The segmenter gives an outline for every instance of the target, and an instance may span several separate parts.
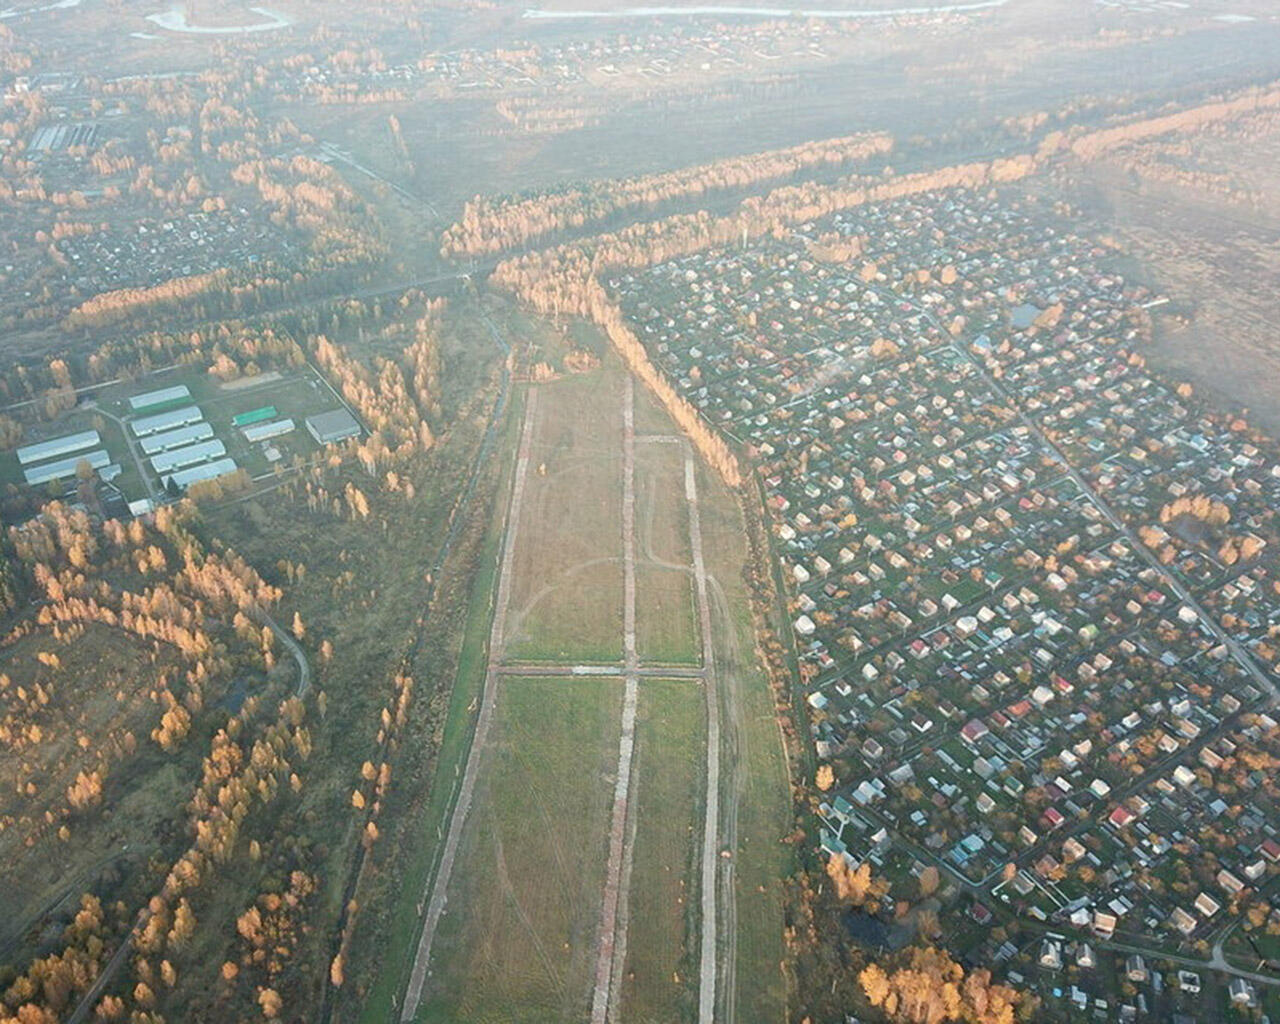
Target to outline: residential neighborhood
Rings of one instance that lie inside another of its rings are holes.
[[[1280,921],[1270,902],[1280,845],[1274,776],[1280,745],[1274,701],[1280,600],[1274,583],[1280,451],[1236,417],[1213,412],[1188,389],[1146,371],[1139,345],[1162,298],[1124,279],[1112,252],[1035,198],[961,191],[871,206],[806,226],[787,239],[668,262],[612,282],[652,356],[712,424],[754,456],[772,520],[775,556],[788,596],[814,751],[836,780],[819,805],[823,853],[884,873],[892,886],[932,865],[965,894],[971,922],[1016,922],[1019,944],[986,939],[990,961],[1030,962],[1050,997],[1086,1010],[1116,991],[1095,968],[1100,950],[1142,949],[1125,974],[1135,994],[1102,1015],[1116,1020],[1160,1002],[1140,961],[1167,953],[1195,963],[1235,951],[1269,965]],[[1052,982],[1072,956],[1082,979],[1067,988]],[[1253,987],[1230,993],[1235,1002],[1257,1005]]]

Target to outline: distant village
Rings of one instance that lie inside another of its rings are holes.
[[[1275,711],[1280,603],[1274,511],[1280,501],[1280,448],[1145,366],[1142,343],[1163,300],[1114,271],[1115,253],[1079,232],[1049,204],[994,192],[958,191],[887,202],[805,226],[788,238],[674,260],[610,282],[651,356],[711,424],[753,455],[769,509],[816,756],[833,771],[819,810],[824,855],[870,866],[894,888],[931,867],[963,895],[955,934],[971,933],[971,962],[997,964],[1063,1010],[1109,1019],[1199,1019],[1200,964],[1224,966],[1233,952],[1261,966],[1228,977],[1230,1004],[1249,1009],[1279,952],[1280,914],[1269,901],[1280,870],[1280,734]]]

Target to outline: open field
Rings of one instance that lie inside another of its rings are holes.
[[[726,846],[731,852],[734,921],[726,927],[733,950],[733,986],[725,996],[735,1001],[738,1021],[775,1022],[785,1020],[787,992],[781,966],[786,953],[783,942],[785,881],[794,869],[792,848],[781,842],[793,826],[785,754],[769,688],[755,653],[755,636],[743,574],[747,556],[744,524],[737,500],[714,474],[698,466],[703,540],[710,592],[713,628],[725,714],[726,743],[731,754],[725,813]]]
[[[342,108],[301,108],[295,113],[308,132],[350,149],[356,157],[419,193],[451,220],[476,193],[512,193],[590,179],[638,175],[865,130],[892,127],[900,138],[940,136],[960,129],[970,151],[989,144],[1003,119],[1034,110],[1052,110],[1079,99],[1131,91],[1134,81],[1175,94],[1208,88],[1211,92],[1250,83],[1274,73],[1275,24],[1184,23],[1158,39],[1134,30],[1098,45],[1095,5],[1066,0],[1013,3],[964,27],[922,31],[919,25],[865,27],[826,46],[829,55],[818,59],[806,50],[795,60],[726,62],[713,73],[602,77],[592,61],[584,67],[583,85],[551,95],[550,106],[586,110],[582,125],[544,135],[515,128],[495,111],[500,93],[462,92],[442,98],[426,94],[397,110],[412,167],[395,158],[383,116],[350,118]],[[548,44],[585,31],[581,24],[518,19],[520,34]],[[957,111],[954,94],[963,86],[981,99]]]
[[[600,886],[603,880],[604,836],[611,785],[607,778],[616,757],[621,688],[615,680],[511,679],[502,681],[494,732],[452,890],[449,908],[437,934],[432,990],[417,1019],[443,1022],[486,1021],[559,1022],[585,1016]]]
[[[534,437],[530,476],[519,530],[523,538],[514,555],[510,618],[506,625],[507,655],[516,660],[576,662],[617,661],[622,657],[622,594],[619,414],[620,376],[599,371],[556,381],[544,387],[541,417]]]
[[[703,949],[706,908],[727,924],[737,916],[710,900],[701,892],[708,879],[729,879],[719,856],[721,817],[714,815],[706,851],[708,692],[721,695],[716,718],[736,722],[739,685],[710,688],[703,670],[667,681],[660,666],[679,659],[688,673],[705,655],[695,622],[691,452],[656,409],[646,409],[646,433],[632,440],[623,377],[611,352],[600,369],[533,387],[509,513],[503,566],[488,590],[497,596],[473,606],[467,635],[477,637],[492,623],[489,678],[495,701],[492,723],[476,735],[465,772],[454,769],[465,793],[449,823],[445,858],[430,895],[415,899],[416,913],[427,918],[401,1013],[404,1020],[673,1020],[698,1018],[700,975],[735,953],[733,937]],[[611,568],[617,614],[557,594],[570,625],[552,619],[530,627],[529,582],[550,572],[546,529],[576,558]],[[751,628],[740,577],[746,545],[733,497],[720,491],[707,511],[712,528],[739,530],[737,541],[715,545],[717,572],[732,572],[738,621]],[[605,647],[614,663],[599,676],[573,671]],[[586,507],[597,545],[588,553],[584,536],[566,529],[563,519],[583,520]],[[554,883],[567,870],[577,874],[576,895],[563,899]],[[740,673],[740,637],[722,647],[726,665]],[[724,589],[711,578],[713,617],[723,617]],[[635,556],[634,606],[621,570]],[[736,808],[737,795],[717,786],[715,805]],[[739,786],[735,772],[717,769],[717,777],[729,788]],[[449,731],[467,727],[472,706],[460,719],[450,716]],[[761,926],[781,935],[781,918],[773,914]],[[567,830],[577,838],[571,853],[560,845]],[[557,497],[568,489],[575,498],[566,511]],[[778,950],[764,946],[777,976]],[[633,620],[637,644],[624,642]]]
[[[1280,310],[1273,284],[1280,269],[1276,240],[1280,239],[1280,207],[1274,198],[1280,190],[1275,158],[1280,151],[1280,126],[1256,123],[1198,141],[1193,155],[1183,154],[1174,144],[1137,147],[1127,158],[1142,161],[1140,173],[1106,165],[1089,169],[1086,204],[1122,242],[1123,248],[1135,257],[1133,273],[1173,299],[1172,306],[1156,311],[1155,330],[1149,352],[1153,367],[1178,380],[1186,380],[1229,407],[1248,407],[1258,425],[1273,431],[1280,429],[1280,347],[1276,344],[1274,326]]]
[[[632,896],[619,1020],[627,1024],[655,1024],[690,1019],[695,1007],[697,973],[696,866],[704,773],[702,749],[705,742],[703,689],[695,681],[647,679],[641,684],[637,725],[634,796],[635,834],[630,889]]]
[[[642,662],[693,664],[701,662],[694,614],[691,561],[683,485],[683,456],[679,443],[653,442],[639,445],[636,458],[637,649]]]
[[[637,567],[637,646],[640,656],[645,662],[660,664],[699,664],[697,631],[692,615],[691,584],[688,571],[642,563]]]

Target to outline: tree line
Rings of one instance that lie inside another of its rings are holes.
[[[748,187],[765,181],[783,178],[808,168],[859,162],[891,152],[894,140],[888,134],[876,133],[824,140],[722,160],[678,170],[621,179],[612,179],[557,191],[493,199],[478,196],[466,203],[460,220],[444,232],[440,251],[445,257],[472,256],[493,253],[519,246],[552,233],[605,220],[621,212],[722,190]]]

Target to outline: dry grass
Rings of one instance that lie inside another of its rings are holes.
[[[620,660],[622,651],[621,431],[620,374],[608,369],[563,379],[544,386],[539,394],[538,416],[513,569],[510,614],[507,624],[508,655],[514,659],[564,662]]]
[[[501,684],[493,745],[486,753],[478,794],[457,864],[449,904],[436,939],[430,997],[419,1020],[446,1022],[560,1022],[585,1017],[594,961],[593,946],[603,882],[609,812],[620,727],[621,687],[616,680],[528,679],[509,678]]]

